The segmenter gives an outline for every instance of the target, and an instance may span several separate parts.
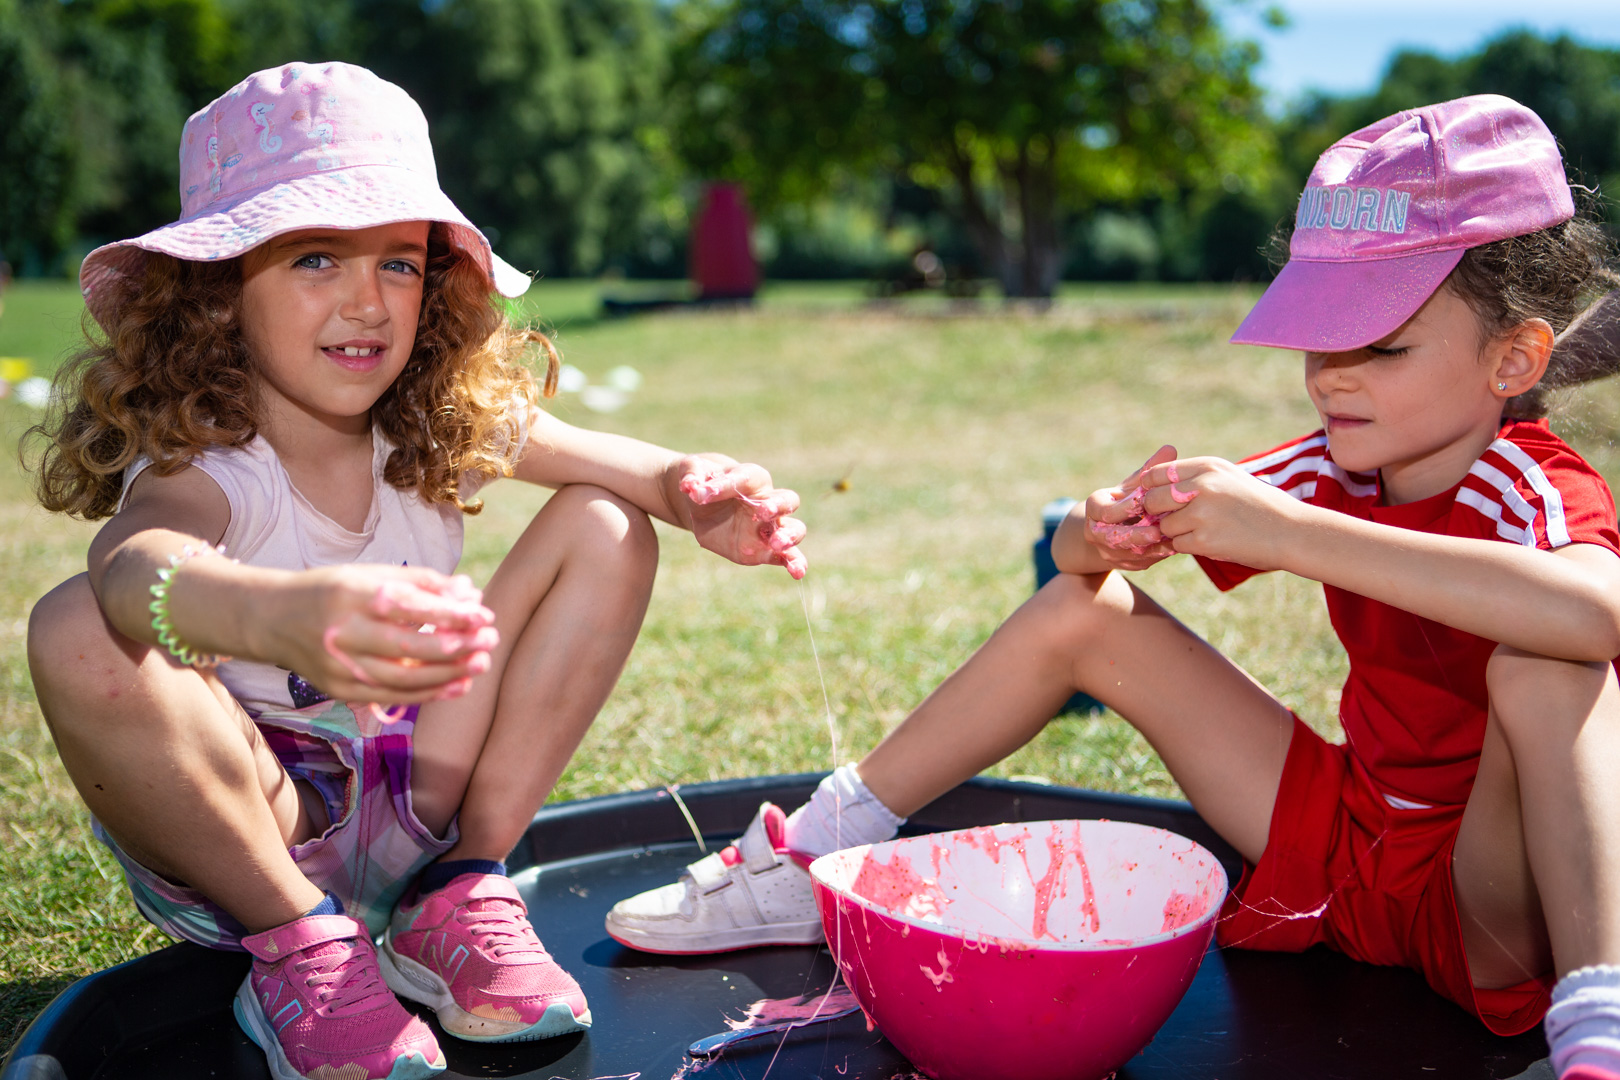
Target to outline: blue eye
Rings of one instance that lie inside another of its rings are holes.
[[[332,264],[330,258],[318,253],[311,253],[299,257],[293,265],[298,268],[313,270],[323,269]]]
[[[401,259],[395,259],[384,264],[385,268],[395,272],[415,275],[419,273],[418,267],[407,260]]]

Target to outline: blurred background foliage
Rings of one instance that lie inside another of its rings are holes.
[[[429,114],[444,187],[514,263],[549,276],[683,277],[688,223],[705,179],[739,180],[760,217],[757,245],[769,277],[895,277],[926,246],[956,278],[993,280],[1006,295],[1048,296],[1058,280],[1262,280],[1269,275],[1264,243],[1290,212],[1311,163],[1332,138],[1396,110],[1472,92],[1503,92],[1535,108],[1559,137],[1573,173],[1594,189],[1620,186],[1620,51],[1512,31],[1465,56],[1397,53],[1374,93],[1358,96],[1311,95],[1269,112],[1252,77],[1259,47],[1224,33],[1215,0],[0,0],[0,249],[22,276],[70,275],[90,247],[168,222],[178,214],[176,148],[184,117],[251,71],[289,61],[339,59],[363,64],[406,87]]]

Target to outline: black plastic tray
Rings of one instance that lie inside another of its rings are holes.
[[[524,1077],[533,1080],[664,1080],[675,1077],[882,1080],[911,1076],[910,1065],[857,1015],[735,1048],[701,1068],[685,1054],[691,1041],[726,1029],[724,1021],[761,997],[786,997],[827,987],[834,971],[825,948],[769,948],[707,957],[671,958],[635,953],[605,937],[602,916],[617,899],[668,881],[697,854],[695,843],[670,794],[661,790],[591,799],[542,809],[510,861],[541,938],[583,985],[596,1021],[589,1034],[503,1046],[479,1046],[440,1036],[451,1067],[446,1077]],[[1212,950],[1182,1004],[1148,1047],[1119,1072],[1119,1080],[1251,1080],[1414,1077],[1418,1080],[1490,1080],[1515,1076],[1547,1052],[1539,1030],[1509,1040],[1490,1035],[1478,1021],[1434,994],[1411,971],[1362,965],[1318,948],[1302,955]],[[179,944],[82,979],[64,991],[30,1026],[0,1069],[0,1080],[180,1080],[266,1077],[264,1057],[237,1028],[228,1004],[246,969],[246,956]],[[1211,848],[1237,880],[1237,857],[1186,804],[981,778],[962,786],[915,815],[907,832],[924,832],[1008,821],[1102,816],[1172,829]],[[764,798],[791,807],[806,799],[820,776],[805,775],[720,782],[680,788],[703,834],[722,844],[742,831]]]

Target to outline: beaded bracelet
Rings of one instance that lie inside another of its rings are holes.
[[[226,656],[202,654],[184,643],[178,636],[172,623],[169,610],[169,592],[172,580],[182,565],[192,558],[205,553],[224,555],[224,545],[216,547],[205,545],[199,549],[187,543],[179,553],[169,556],[169,566],[157,570],[158,582],[149,587],[153,598],[148,607],[153,614],[152,625],[161,644],[182,663],[192,667],[214,667],[232,658]]]

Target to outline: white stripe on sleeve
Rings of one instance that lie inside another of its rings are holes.
[[[1456,502],[1469,506],[1496,523],[1496,532],[1502,539],[1528,547],[1536,547],[1534,529],[1505,520],[1502,505],[1496,500],[1468,487],[1463,487],[1458,491]]]
[[[1364,482],[1358,480],[1335,463],[1324,458],[1318,474],[1332,477],[1351,497],[1364,498],[1375,496],[1378,490],[1376,483]]]
[[[1325,434],[1318,434],[1293,445],[1285,447],[1255,459],[1240,463],[1240,467],[1252,474],[1258,474],[1297,456],[1303,457],[1326,446],[1327,442]],[[1320,458],[1322,453],[1316,453],[1313,457]]]
[[[1527,528],[1533,526],[1539,511],[1516,490],[1514,479],[1482,458],[1470,468],[1470,474],[1486,482],[1499,493],[1504,508],[1513,512]]]
[[[1489,449],[1496,452],[1519,470],[1542,501],[1546,516],[1546,532],[1550,547],[1556,549],[1570,543],[1561,495],[1542,470],[1537,462],[1521,448],[1508,440],[1498,439],[1492,443]]]
[[[1327,440],[1325,434],[1320,434],[1239,465],[1250,473],[1302,501],[1315,497],[1320,477],[1329,477],[1352,497],[1363,498],[1376,496],[1377,483],[1360,480],[1358,474],[1350,474],[1328,458],[1326,450]],[[1314,473],[1317,479],[1286,486],[1298,477]]]

